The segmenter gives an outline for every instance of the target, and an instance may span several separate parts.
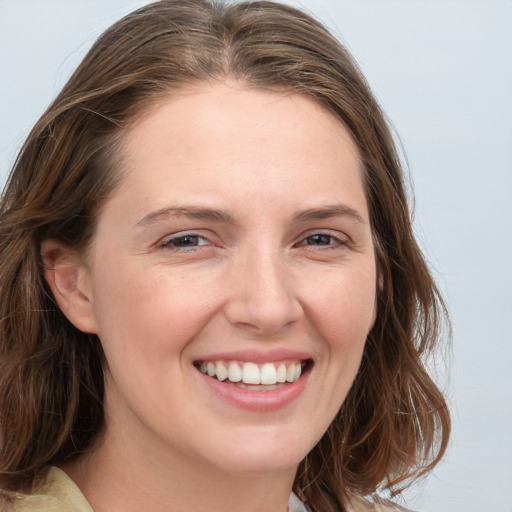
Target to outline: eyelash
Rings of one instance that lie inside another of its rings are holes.
[[[157,245],[161,248],[178,252],[182,251],[187,252],[194,252],[205,246],[211,246],[211,242],[205,237],[196,233],[193,232],[189,233],[180,233],[164,240]],[[329,250],[335,250],[348,245],[349,241],[336,236],[331,233],[321,232],[313,232],[293,245],[293,247],[320,247],[322,251]],[[191,239],[195,239],[197,245],[177,245],[181,242],[185,241],[187,238]],[[316,237],[321,238],[325,241],[328,239],[328,243],[321,243],[317,244],[308,242]],[[198,243],[200,240],[207,243]]]
[[[339,249],[348,245],[349,241],[345,238],[341,238],[331,233],[321,232],[314,232],[301,239],[298,243],[294,244],[294,247],[299,247],[303,246],[308,247],[320,247],[322,251],[329,250],[334,250]],[[308,241],[316,237],[324,239],[329,238],[329,243],[314,244],[308,243]]]
[[[187,239],[187,238],[201,240],[207,242],[209,242],[207,238],[203,236],[196,233],[190,232],[192,233],[182,233],[175,235],[160,242],[158,246],[161,248],[168,249],[174,251],[179,251],[194,252],[198,250],[203,246],[208,245],[208,243],[204,244],[190,245],[189,246],[183,245],[184,246],[177,245],[178,242]]]

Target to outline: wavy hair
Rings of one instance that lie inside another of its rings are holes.
[[[327,432],[299,466],[293,490],[316,512],[344,511],[351,494],[366,495],[384,487],[395,491],[432,469],[445,451],[451,423],[445,399],[426,371],[424,361],[442,339],[442,326],[447,312],[413,235],[401,164],[387,121],[350,54],[320,23],[295,8],[270,2],[216,3],[205,0],[164,0],[145,6],[122,19],[101,35],[60,93],[31,131],[14,165],[0,202],[0,483],[4,491],[26,489],[45,466],[76,458],[88,448],[104,424],[103,354],[98,337],[78,331],[59,310],[44,279],[40,249],[41,241],[51,237],[84,251],[94,233],[96,216],[123,176],[116,153],[126,127],[155,102],[196,82],[234,80],[249,88],[294,91],[313,99],[334,114],[348,130],[359,148],[378,268],[378,315],[365,347],[361,367],[349,394]]]

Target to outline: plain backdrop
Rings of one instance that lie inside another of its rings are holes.
[[[508,0],[374,0],[305,0],[286,2],[304,7],[325,23],[350,47],[401,140],[409,163],[415,194],[415,230],[447,301],[453,324],[453,348],[447,360],[438,361],[438,376],[453,409],[453,436],[446,458],[426,481],[406,493],[405,502],[410,508],[427,512],[512,512],[512,236],[512,2]],[[0,0],[0,178],[3,182],[28,131],[64,83],[97,36],[115,20],[148,1],[122,0]]]

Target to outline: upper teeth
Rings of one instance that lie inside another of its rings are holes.
[[[211,377],[215,377],[221,381],[228,380],[233,383],[242,382],[246,384],[257,385],[261,384],[268,385],[287,382],[291,383],[296,381],[300,378],[302,369],[300,361],[290,362],[286,362],[266,363],[261,365],[251,362],[245,362],[241,363],[234,361],[219,361],[211,362],[201,362],[199,367],[201,372],[207,374]]]

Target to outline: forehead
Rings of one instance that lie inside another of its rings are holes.
[[[204,84],[164,99],[147,111],[132,124],[123,141],[122,150],[126,177],[121,188],[137,194],[143,203],[146,194],[154,201],[164,201],[166,194],[177,195],[194,191],[197,197],[221,191],[226,197],[243,196],[248,199],[263,195],[269,200],[309,193],[313,202],[317,194],[334,203],[339,199],[336,195],[342,192],[358,201],[364,199],[360,160],[357,148],[348,131],[335,116],[310,98],[303,95],[274,91],[259,91],[232,84]]]

